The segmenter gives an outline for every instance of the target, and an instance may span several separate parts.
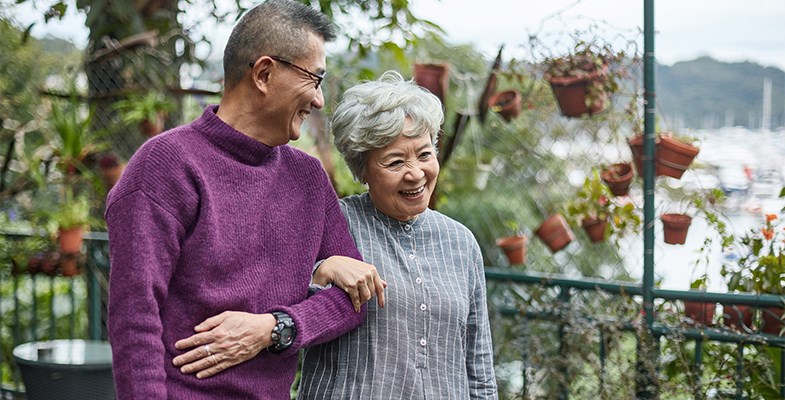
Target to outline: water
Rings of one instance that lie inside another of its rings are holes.
[[[699,139],[700,152],[693,166],[706,168],[688,170],[681,180],[657,177],[657,187],[664,185],[682,188],[686,191],[714,188],[723,188],[729,195],[724,213],[728,229],[738,237],[753,228],[761,226],[765,213],[775,213],[785,217],[780,211],[785,205],[785,200],[776,197],[785,182],[785,131],[771,132],[756,132],[741,128],[725,128],[715,131],[694,131],[686,134]],[[690,282],[704,273],[709,276],[708,291],[727,292],[727,287],[719,273],[724,257],[717,238],[708,253],[709,264],[697,268],[692,264],[701,257],[698,252],[708,234],[717,236],[702,218],[694,218],[684,245],[666,245],[662,239],[662,226],[658,218],[655,223],[655,278],[663,289],[689,290]],[[628,250],[624,265],[637,279],[642,279],[643,265],[643,242],[640,236],[625,242]],[[657,196],[655,211],[656,216],[674,206]],[[654,196],[661,194],[659,189]]]

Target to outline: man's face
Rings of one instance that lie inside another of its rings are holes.
[[[324,101],[321,85],[318,85],[319,77],[324,75],[326,63],[325,57],[324,42],[316,34],[309,34],[309,41],[311,50],[306,57],[296,60],[285,60],[274,57],[273,66],[270,77],[271,97],[267,114],[271,120],[261,122],[271,131],[269,137],[271,142],[266,145],[273,146],[285,144],[300,137],[302,124],[313,108],[319,109],[323,107]]]

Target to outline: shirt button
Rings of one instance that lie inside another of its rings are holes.
[[[422,282],[422,278],[418,277],[418,279],[417,277],[415,281],[417,284],[421,284]]]
[[[411,226],[407,224],[408,225],[404,225],[404,230],[409,231],[411,228]]]
[[[413,260],[417,257],[413,254],[410,254],[409,257],[409,258]]]
[[[427,308],[426,304],[421,304],[420,309],[424,311],[427,309]]]
[[[421,339],[419,343],[420,343],[421,346],[425,347],[427,343],[426,339],[422,338],[424,339]]]

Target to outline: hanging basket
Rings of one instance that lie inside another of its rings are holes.
[[[674,138],[669,134],[662,134],[656,152],[657,171],[658,175],[663,175],[672,177],[676,179],[680,179],[684,172],[688,169],[692,162],[699,152],[698,148],[690,144],[682,142]]]
[[[522,108],[522,95],[516,90],[505,90],[507,91],[498,92],[492,95],[488,100],[488,105],[489,109],[498,113],[508,122],[520,115]]]
[[[616,163],[601,172],[601,178],[610,189],[614,196],[625,196],[629,193],[629,188],[634,177],[634,173],[632,167],[629,163]]]
[[[567,223],[566,219],[562,215],[557,213],[550,216],[539,226],[535,233],[550,249],[554,253],[562,249],[575,239],[574,234]]]
[[[527,236],[511,236],[509,237],[500,238],[496,240],[496,244],[503,250],[511,265],[524,264],[526,255],[526,250]]]
[[[589,85],[596,81],[604,79],[606,69],[602,69],[579,76],[572,76],[554,77],[546,74],[545,78],[550,84],[562,114],[568,117],[580,117],[585,114],[594,115],[604,110],[608,102],[608,97],[607,93],[603,92],[595,99],[591,105],[587,105],[587,98],[589,95]]]
[[[661,218],[663,225],[663,235],[665,243],[670,244],[684,244],[685,242],[689,227],[691,223],[692,217],[682,214],[674,214],[662,214]]]

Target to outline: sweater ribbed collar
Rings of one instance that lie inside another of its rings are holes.
[[[201,117],[194,122],[194,127],[205,135],[209,141],[225,151],[230,155],[239,161],[251,165],[259,165],[272,156],[277,153],[277,149],[266,145],[235,129],[227,124],[216,115],[218,109],[218,105],[209,105],[205,109]]]

